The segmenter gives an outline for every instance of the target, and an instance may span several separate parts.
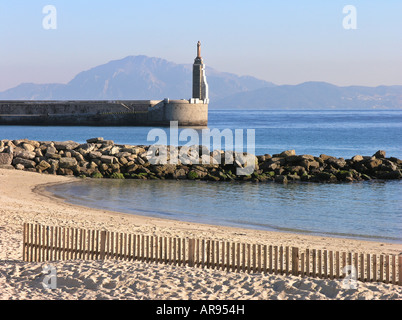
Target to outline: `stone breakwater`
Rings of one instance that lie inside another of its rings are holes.
[[[153,164],[148,160],[151,152],[150,146],[137,146],[116,144],[112,141],[101,138],[93,138],[82,144],[71,141],[58,142],[54,141],[10,140],[0,140],[0,168],[23,170],[47,174],[68,175],[97,178],[140,179],[180,179],[222,181],[272,181],[283,183],[300,181],[311,182],[348,182],[378,179],[402,179],[402,160],[393,157],[387,158],[385,151],[380,150],[372,156],[365,156],[357,155],[350,159],[338,158],[322,154],[318,157],[310,155],[296,155],[295,150],[288,150],[278,154],[257,156],[223,151],[217,150],[210,152],[203,146],[196,146],[197,154],[192,153],[188,157],[175,159],[177,164]],[[237,175],[237,169],[248,166],[247,161],[254,161],[254,171],[247,175]],[[170,155],[184,151],[179,147],[168,147],[165,156],[169,163]]]

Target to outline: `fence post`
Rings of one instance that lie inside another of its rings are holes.
[[[398,283],[401,287],[402,285],[402,255],[399,255],[398,268],[399,272],[398,273],[399,278]]]
[[[298,248],[294,247],[292,247],[292,273],[294,276],[298,276],[299,272],[299,257]]]
[[[105,231],[101,231],[100,238],[100,259],[103,260],[105,259],[105,252],[106,236],[107,232]]]
[[[195,250],[195,239],[189,239],[189,243],[188,254],[189,255],[188,259],[188,263],[190,267],[194,267]]]
[[[26,239],[27,227],[27,223],[24,223],[23,226],[23,261],[27,261],[26,256]]]

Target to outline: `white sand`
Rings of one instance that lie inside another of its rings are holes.
[[[41,270],[46,263],[22,263],[22,226],[24,222],[58,226],[66,226],[114,231],[171,236],[190,236],[195,238],[225,240],[288,246],[296,246],[302,248],[353,251],[365,253],[388,254],[398,254],[402,252],[402,245],[349,239],[322,237],[214,226],[160,219],[87,208],[67,204],[44,192],[43,185],[47,184],[79,181],[78,179],[12,170],[0,169],[0,299],[220,299],[398,299],[402,299],[402,287],[390,284],[357,282],[357,290],[342,288],[342,281],[334,280],[326,280],[288,276],[234,273],[213,270],[136,262],[114,261],[66,261],[50,262],[57,269],[57,289],[51,290],[42,288],[42,282],[45,276]]]

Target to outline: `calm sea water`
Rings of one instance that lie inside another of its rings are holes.
[[[49,190],[75,204],[127,213],[135,213],[148,216],[219,225],[233,226],[264,230],[269,230],[374,240],[402,243],[402,181],[352,183],[350,184],[318,184],[310,183],[285,185],[274,183],[225,183],[217,182],[153,180],[149,181],[139,180],[93,180],[87,179],[76,183],[53,186]]]
[[[278,153],[290,149],[295,149],[297,154],[310,154],[318,156],[322,153],[334,156],[348,158],[357,154],[366,155],[371,155],[380,149],[387,151],[387,155],[402,158],[402,110],[400,111],[209,111],[209,129],[255,129],[255,151],[257,155]],[[30,127],[12,126],[0,126],[0,139],[20,139],[25,138],[44,141],[59,141],[70,140],[82,142],[91,137],[102,137],[123,144],[150,145],[155,141],[147,141],[148,132],[154,128],[148,127],[45,127],[34,126]],[[244,149],[246,152],[246,135],[244,131]],[[169,129],[165,129],[168,136]]]
[[[219,183],[186,181],[84,180],[77,183],[53,187],[51,191],[73,203],[124,212],[189,221],[260,229],[368,239],[402,243],[402,181],[366,182],[347,184],[317,184],[307,183],[282,185],[273,183]],[[209,111],[209,129],[255,129],[255,151],[256,155],[278,153],[284,150],[295,149],[297,154],[310,154],[318,156],[322,153],[339,157],[349,158],[357,154],[372,155],[379,149],[387,151],[387,156],[402,158],[402,111]],[[153,144],[147,138],[150,127],[34,127],[0,126],[0,139],[16,139],[25,138],[47,141],[73,140],[82,143],[88,138],[101,136],[119,143],[144,145]]]

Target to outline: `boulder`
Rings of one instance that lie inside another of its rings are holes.
[[[386,157],[386,152],[382,150],[379,150],[372,156],[378,159],[382,159]]]
[[[49,145],[48,147],[47,145],[46,152],[46,157],[49,154],[57,154],[57,150],[53,145]]]
[[[114,141],[112,140],[103,140],[98,142],[101,143],[103,147],[106,146],[110,146],[114,145]]]
[[[336,159],[335,157],[323,154],[322,153],[319,157],[324,161],[328,160],[329,159]]]
[[[80,146],[80,144],[76,142],[72,141],[65,141],[61,142],[54,142],[54,147],[58,150],[73,150],[78,147]]]
[[[182,168],[181,168],[177,170],[173,173],[173,178],[176,179],[183,179],[187,178],[187,176],[186,171]]]
[[[35,152],[30,152],[22,149],[18,149],[14,152],[14,156],[29,160],[33,160],[36,156]]]
[[[288,181],[287,177],[284,175],[279,175],[275,176],[275,182],[280,183],[287,183]]]
[[[41,172],[44,171],[50,168],[52,166],[49,163],[44,160],[42,160],[36,167],[40,173]]]
[[[19,164],[20,165],[21,165],[25,168],[35,168],[36,164],[34,161],[19,157],[15,157],[12,162],[15,166]]]
[[[98,143],[103,141],[105,139],[102,137],[98,137],[94,138],[91,138],[86,140],[86,142],[90,144],[94,143]]]
[[[310,161],[306,159],[300,162],[299,161],[299,165],[305,169],[306,171],[310,171],[312,169],[316,169],[320,168],[320,163],[317,161],[316,160]]]
[[[110,164],[117,163],[117,158],[113,156],[106,155],[102,155],[100,159],[103,163]]]
[[[294,156],[296,155],[295,150],[286,150],[279,154],[279,157],[285,157]]]
[[[0,153],[0,165],[11,165],[13,159],[13,155],[8,153]]]
[[[19,164],[19,163],[15,165],[15,169],[18,170],[24,170],[25,168],[23,164]]]
[[[60,168],[71,168],[77,165],[77,160],[75,158],[69,157],[65,157],[60,159],[59,164]]]
[[[400,179],[402,178],[402,174],[400,170],[393,170],[395,171],[381,173],[378,177],[378,178],[383,179]]]
[[[286,162],[290,164],[297,163],[305,160],[310,161],[315,161],[314,156],[310,155],[291,155],[286,158]]]
[[[317,177],[320,181],[324,181],[333,182],[337,181],[337,179],[335,175],[331,173],[327,172],[321,172],[317,174]]]
[[[22,148],[29,152],[33,152],[35,150],[35,146],[34,146],[31,144],[27,143],[23,143],[22,146]]]
[[[88,154],[89,158],[92,159],[101,159],[102,155],[102,153],[98,151],[90,151]]]
[[[360,155],[355,155],[351,160],[355,162],[358,162],[363,161],[363,157]]]
[[[115,155],[119,153],[120,152],[120,148],[116,146],[114,146],[109,150],[108,155]]]
[[[370,170],[373,170],[380,166],[382,164],[382,160],[376,159],[372,160],[370,160],[370,161],[366,163],[366,167]]]
[[[345,167],[346,165],[346,161],[342,158],[336,159],[338,158],[327,158],[329,159],[325,160],[327,164],[328,164],[337,169],[341,169]]]

